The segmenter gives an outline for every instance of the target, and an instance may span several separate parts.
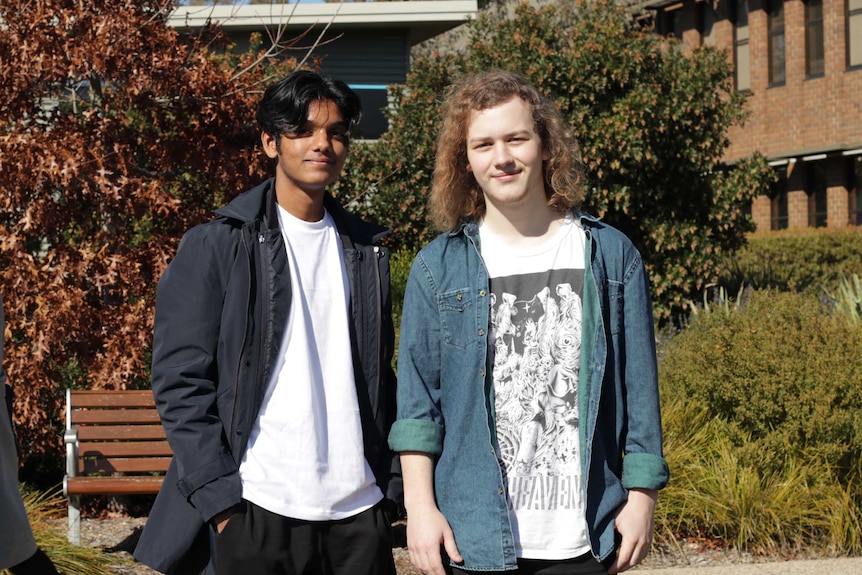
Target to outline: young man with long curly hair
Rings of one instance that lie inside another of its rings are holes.
[[[398,364],[398,418],[389,436],[390,445],[401,456],[408,521],[408,544],[412,562],[426,574],[484,572],[567,574],[619,573],[639,563],[650,550],[656,492],[667,484],[669,473],[663,456],[652,311],[647,277],[639,252],[622,233],[579,210],[584,188],[579,148],[557,110],[537,89],[515,74],[497,71],[471,76],[451,89],[445,102],[430,201],[431,214],[444,233],[419,252],[412,267],[405,296]]]

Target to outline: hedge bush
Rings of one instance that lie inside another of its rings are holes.
[[[670,340],[663,354],[660,369],[661,384],[666,397],[684,396],[702,404],[716,417],[728,424],[728,434],[736,447],[742,462],[777,468],[789,456],[820,457],[834,467],[839,476],[846,476],[862,452],[862,355],[862,326],[825,313],[823,303],[809,294],[753,290],[738,307],[719,307],[709,313],[697,313],[684,331]]]
[[[721,274],[720,283],[734,295],[743,284],[759,289],[774,288],[784,291],[816,291],[825,286],[832,290],[842,276],[862,275],[862,228],[854,227],[837,229],[813,228],[756,233],[749,236],[747,245],[725,261],[725,271]]]

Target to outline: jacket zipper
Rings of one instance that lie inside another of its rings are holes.
[[[236,366],[234,397],[232,404],[231,418],[229,424],[228,432],[231,436],[228,441],[231,446],[233,445],[233,436],[236,430],[236,415],[238,407],[239,389],[239,385],[242,366],[242,358],[245,352],[247,344],[248,326],[248,320],[249,312],[245,313],[242,344],[240,349],[239,360]],[[253,258],[251,250],[248,244],[245,231],[241,229],[241,241],[251,267],[253,263]],[[249,281],[247,291],[247,310],[249,308],[251,300],[251,283]]]
[[[381,261],[384,256],[383,252],[379,246],[374,246],[373,250],[376,257],[375,265],[376,275],[375,273],[376,321],[377,335],[376,342],[376,355],[378,364],[377,379],[377,384],[374,388],[379,391],[375,395],[375,401],[372,407],[374,419],[376,420],[380,401],[379,393],[386,371],[381,351],[383,332],[382,286],[381,273]]]
[[[261,296],[260,302],[261,312],[260,347],[258,351],[257,371],[255,375],[254,404],[259,409],[261,400],[260,393],[262,388],[266,388],[268,381],[261,382],[261,378],[265,371],[266,356],[268,358],[268,339],[271,331],[269,314],[271,302],[269,295],[269,282],[271,278],[269,273],[259,273]],[[258,232],[258,242],[259,264],[261,268],[268,268],[264,252],[266,244],[266,238],[262,232]]]

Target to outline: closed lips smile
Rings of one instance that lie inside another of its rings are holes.
[[[516,170],[509,172],[505,172],[498,174],[497,174],[492,177],[499,179],[503,179],[511,177],[518,175],[522,171],[518,170]]]

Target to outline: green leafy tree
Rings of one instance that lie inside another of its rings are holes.
[[[354,150],[349,181],[358,183],[362,210],[397,227],[396,241],[415,249],[435,234],[426,225],[424,209],[433,169],[433,149],[442,91],[462,73],[497,68],[520,72],[556,102],[580,143],[588,175],[585,208],[628,234],[643,253],[652,282],[657,316],[663,323],[688,310],[689,301],[717,279],[720,259],[745,243],[745,233],[754,229],[746,209],[755,194],[763,192],[773,176],[763,157],[751,157],[728,167],[722,163],[729,127],[743,121],[745,96],[733,90],[731,69],[726,53],[705,47],[686,53],[678,44],[660,39],[637,26],[629,14],[609,0],[571,4],[565,3],[538,8],[524,3],[503,19],[499,10],[488,10],[470,25],[465,48],[431,53],[415,60],[405,88],[393,88],[392,129],[373,147]]]
[[[25,459],[60,453],[63,387],[123,388],[147,385],[155,285],[185,229],[212,216],[208,212],[265,175],[267,169],[255,147],[254,107],[268,75],[293,69],[295,62],[254,66],[260,54],[233,55],[222,51],[218,30],[207,28],[198,36],[186,39],[165,24],[173,3],[162,0],[42,0],[35,2],[0,0],[0,225],[0,285],[6,305],[6,367],[17,390],[16,415]]]

